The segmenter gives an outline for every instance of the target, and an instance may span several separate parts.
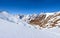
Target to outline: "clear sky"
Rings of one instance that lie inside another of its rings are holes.
[[[10,12],[11,13],[16,14],[20,13],[21,14],[29,14],[30,12],[30,14],[43,12],[51,12],[60,11],[60,0],[0,0],[0,11],[4,11],[2,10],[6,11],[5,10]]]

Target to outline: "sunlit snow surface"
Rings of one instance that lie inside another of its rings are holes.
[[[60,28],[55,27],[53,28],[46,28],[48,29],[44,28],[42,29],[38,29],[38,26],[37,28],[31,25],[30,25],[23,21],[16,18],[12,15],[9,14],[5,12],[1,12],[3,13],[0,13],[0,38],[60,38]],[[47,16],[51,14],[51,15],[55,13],[47,13],[46,12]],[[25,19],[28,19],[29,15],[28,14],[26,18],[25,16]]]
[[[47,29],[37,29],[30,25],[26,23],[25,23],[22,21],[18,24],[10,22],[0,19],[0,38],[60,38],[60,29],[59,28]]]

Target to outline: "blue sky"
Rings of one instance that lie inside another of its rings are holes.
[[[39,14],[41,12],[51,12],[60,11],[60,0],[0,0],[0,11],[6,11],[4,10],[11,12],[9,13],[18,14],[31,14],[35,13]]]

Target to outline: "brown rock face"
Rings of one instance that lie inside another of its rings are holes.
[[[46,28],[46,27],[52,28],[53,27],[59,26],[55,24],[59,24],[57,22],[60,21],[60,13],[56,13],[52,15],[49,15],[48,17],[46,14],[42,14],[38,16],[34,20],[32,20],[28,23],[32,25],[37,25],[43,28]],[[47,16],[47,17],[46,17]]]

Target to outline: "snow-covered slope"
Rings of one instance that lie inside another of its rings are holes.
[[[6,20],[10,22],[17,23],[19,20],[19,18],[14,15],[10,14],[6,11],[2,11],[1,13],[0,11],[0,18]]]
[[[57,19],[58,21],[57,23],[59,23],[58,25],[60,25],[60,21],[58,19],[60,19],[60,16],[59,15],[60,15],[60,12],[57,13],[46,13],[46,14],[39,14],[38,16],[37,14],[33,14],[33,15],[11,15],[11,14],[9,14],[6,11],[0,12],[0,38],[60,38],[60,28],[57,27],[54,27],[54,28],[42,28],[42,29],[39,29],[39,26],[37,28],[34,25],[28,24],[31,20],[34,20],[36,18],[39,19],[38,21],[41,19],[40,17],[42,17],[42,16],[46,16],[45,20],[49,15],[52,15],[56,17],[52,18],[48,20],[47,24],[49,25],[48,23],[50,23],[49,21],[53,21],[54,22]],[[44,19],[42,19],[43,21],[42,23],[44,22]],[[34,21],[32,22],[33,23]],[[40,18],[40,19],[39,18]],[[56,18],[56,19],[55,18]],[[54,20],[55,19],[55,20]],[[37,25],[36,26],[37,26]],[[44,26],[44,25],[43,26]]]
[[[35,28],[31,25],[27,24],[26,22],[20,21],[20,23],[18,24],[7,21],[3,19],[0,19],[0,38],[60,38],[60,36],[59,32],[60,34],[59,29],[52,29],[48,30],[50,29],[46,29],[40,30]]]

